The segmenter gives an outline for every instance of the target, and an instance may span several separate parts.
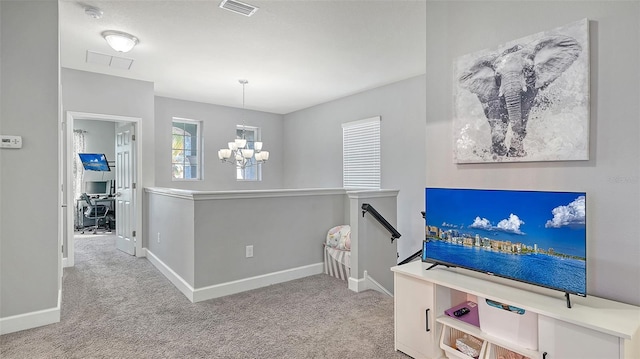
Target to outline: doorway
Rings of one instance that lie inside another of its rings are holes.
[[[73,146],[75,122],[79,120],[99,121],[112,123],[115,129],[115,134],[113,144],[116,149],[113,162],[115,173],[113,174],[115,186],[114,191],[114,206],[116,217],[115,235],[117,235],[116,244],[117,248],[131,255],[142,256],[142,241],[136,239],[136,226],[142,224],[141,194],[136,188],[140,166],[139,153],[136,143],[136,131],[140,130],[140,118],[114,115],[66,111],[66,127],[62,134],[61,142],[64,144],[63,159],[65,175],[63,179],[63,186],[67,209],[64,217],[62,263],[62,267],[73,267],[75,262],[74,247],[77,211],[76,206],[76,195],[73,190],[73,164],[76,156]],[[138,139],[141,133],[137,133]]]

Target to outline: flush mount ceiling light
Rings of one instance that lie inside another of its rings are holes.
[[[233,0],[222,0],[219,6],[221,8],[240,14],[248,17],[254,14],[258,9],[257,7],[248,4]]]
[[[109,30],[102,32],[102,35],[110,46],[115,50],[119,52],[127,52],[131,50],[138,42],[138,38],[130,34],[118,31]]]

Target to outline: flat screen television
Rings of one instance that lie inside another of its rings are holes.
[[[426,237],[423,243],[422,261],[449,266],[459,267],[557,290],[570,294],[586,296],[586,192],[560,192],[436,188],[425,188],[425,221]]]
[[[85,170],[98,171],[110,171],[107,159],[105,155],[100,153],[78,153],[79,156]]]

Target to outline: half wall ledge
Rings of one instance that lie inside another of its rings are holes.
[[[373,289],[389,294],[393,292],[393,279],[389,269],[397,264],[397,249],[395,244],[391,245],[383,229],[378,232],[379,223],[369,223],[358,216],[361,202],[366,201],[374,204],[392,224],[396,224],[398,190],[362,190],[354,191],[337,188],[225,191],[199,191],[168,188],[151,187],[144,190],[144,231],[143,246],[153,257],[152,263],[175,284],[180,283],[181,291],[192,301],[196,302],[257,288],[323,272],[323,244],[328,229],[341,224],[349,224],[357,229],[352,239],[352,267],[350,282],[367,280],[365,269],[375,285],[356,286],[358,290]],[[244,282],[250,286],[237,285]]]

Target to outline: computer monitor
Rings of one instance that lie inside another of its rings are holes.
[[[111,192],[111,181],[86,181],[85,184],[85,190],[84,192],[90,195],[109,195]]]

